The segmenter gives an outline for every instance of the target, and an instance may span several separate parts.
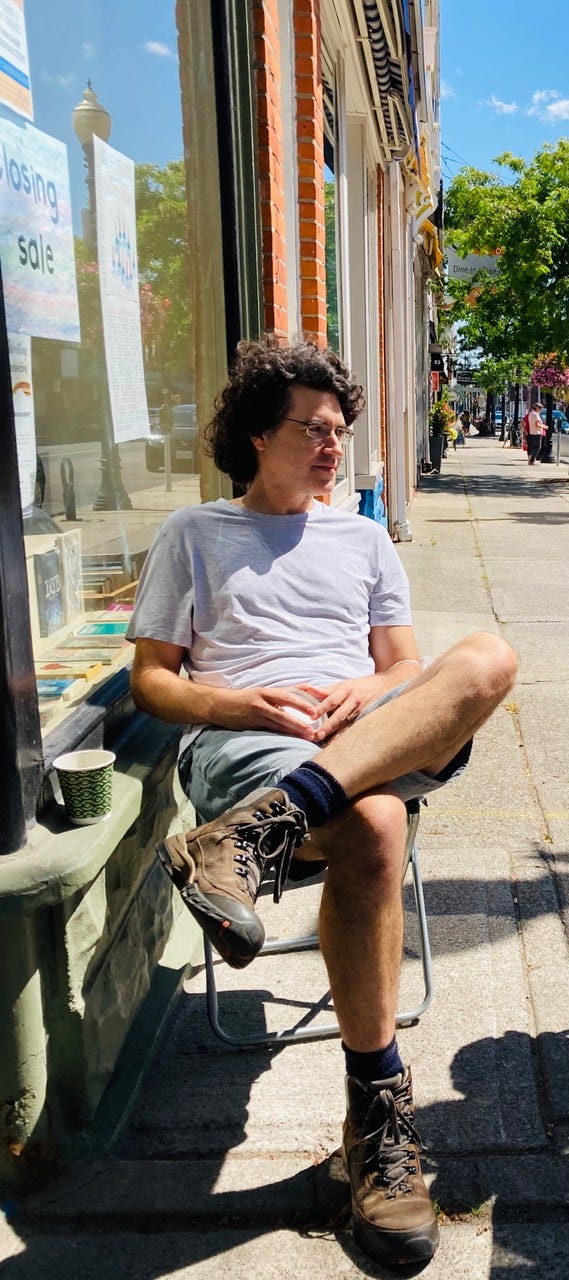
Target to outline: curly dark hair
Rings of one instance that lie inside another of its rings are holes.
[[[257,456],[250,437],[278,428],[289,407],[291,389],[294,383],[335,394],[347,425],[351,425],[364,406],[363,390],[333,349],[321,349],[313,342],[300,342],[289,345],[279,345],[276,339],[269,338],[263,342],[241,341],[237,347],[228,382],[215,401],[215,415],[204,431],[207,453],[214,459],[216,466],[238,484],[249,484],[257,472]]]

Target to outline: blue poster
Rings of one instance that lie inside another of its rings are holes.
[[[80,333],[67,154],[64,144],[29,125],[18,125],[0,118],[0,253],[5,299],[7,327],[10,332],[66,341],[80,341]]]

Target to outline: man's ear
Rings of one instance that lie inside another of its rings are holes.
[[[253,446],[258,452],[262,452],[265,450],[266,446],[264,435],[255,436],[250,434],[250,439]]]

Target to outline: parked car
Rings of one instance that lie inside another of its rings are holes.
[[[172,429],[170,434],[171,446],[171,466],[173,471],[189,473],[197,473],[199,469],[198,451],[199,445],[199,433],[197,421],[197,406],[193,404],[173,405],[172,412]],[[149,411],[150,434],[145,443],[145,460],[147,469],[151,472],[158,472],[164,469],[164,433],[160,410],[153,409]]]
[[[559,430],[563,434],[569,434],[569,422],[564,414],[561,410],[555,409],[552,411],[553,421],[553,431]],[[546,410],[543,409],[540,415],[543,422],[546,423]]]

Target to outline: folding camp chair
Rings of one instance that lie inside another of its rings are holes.
[[[293,1026],[283,1030],[241,1034],[235,1034],[226,1030],[221,1024],[219,1014],[219,1002],[215,975],[214,952],[210,942],[204,935],[207,1014],[212,1029],[217,1036],[227,1044],[238,1047],[314,1040],[339,1036],[338,1021],[323,1025]],[[415,800],[407,803],[408,822],[406,844],[403,868],[403,881],[411,868],[419,936],[424,985],[424,997],[417,1007],[407,1012],[403,1011],[397,1014],[396,1023],[398,1027],[415,1025],[431,1003],[433,992],[433,986],[430,944],[416,836],[419,820],[420,802]],[[293,938],[266,940],[258,956],[300,952],[318,948],[318,937],[316,933]]]

